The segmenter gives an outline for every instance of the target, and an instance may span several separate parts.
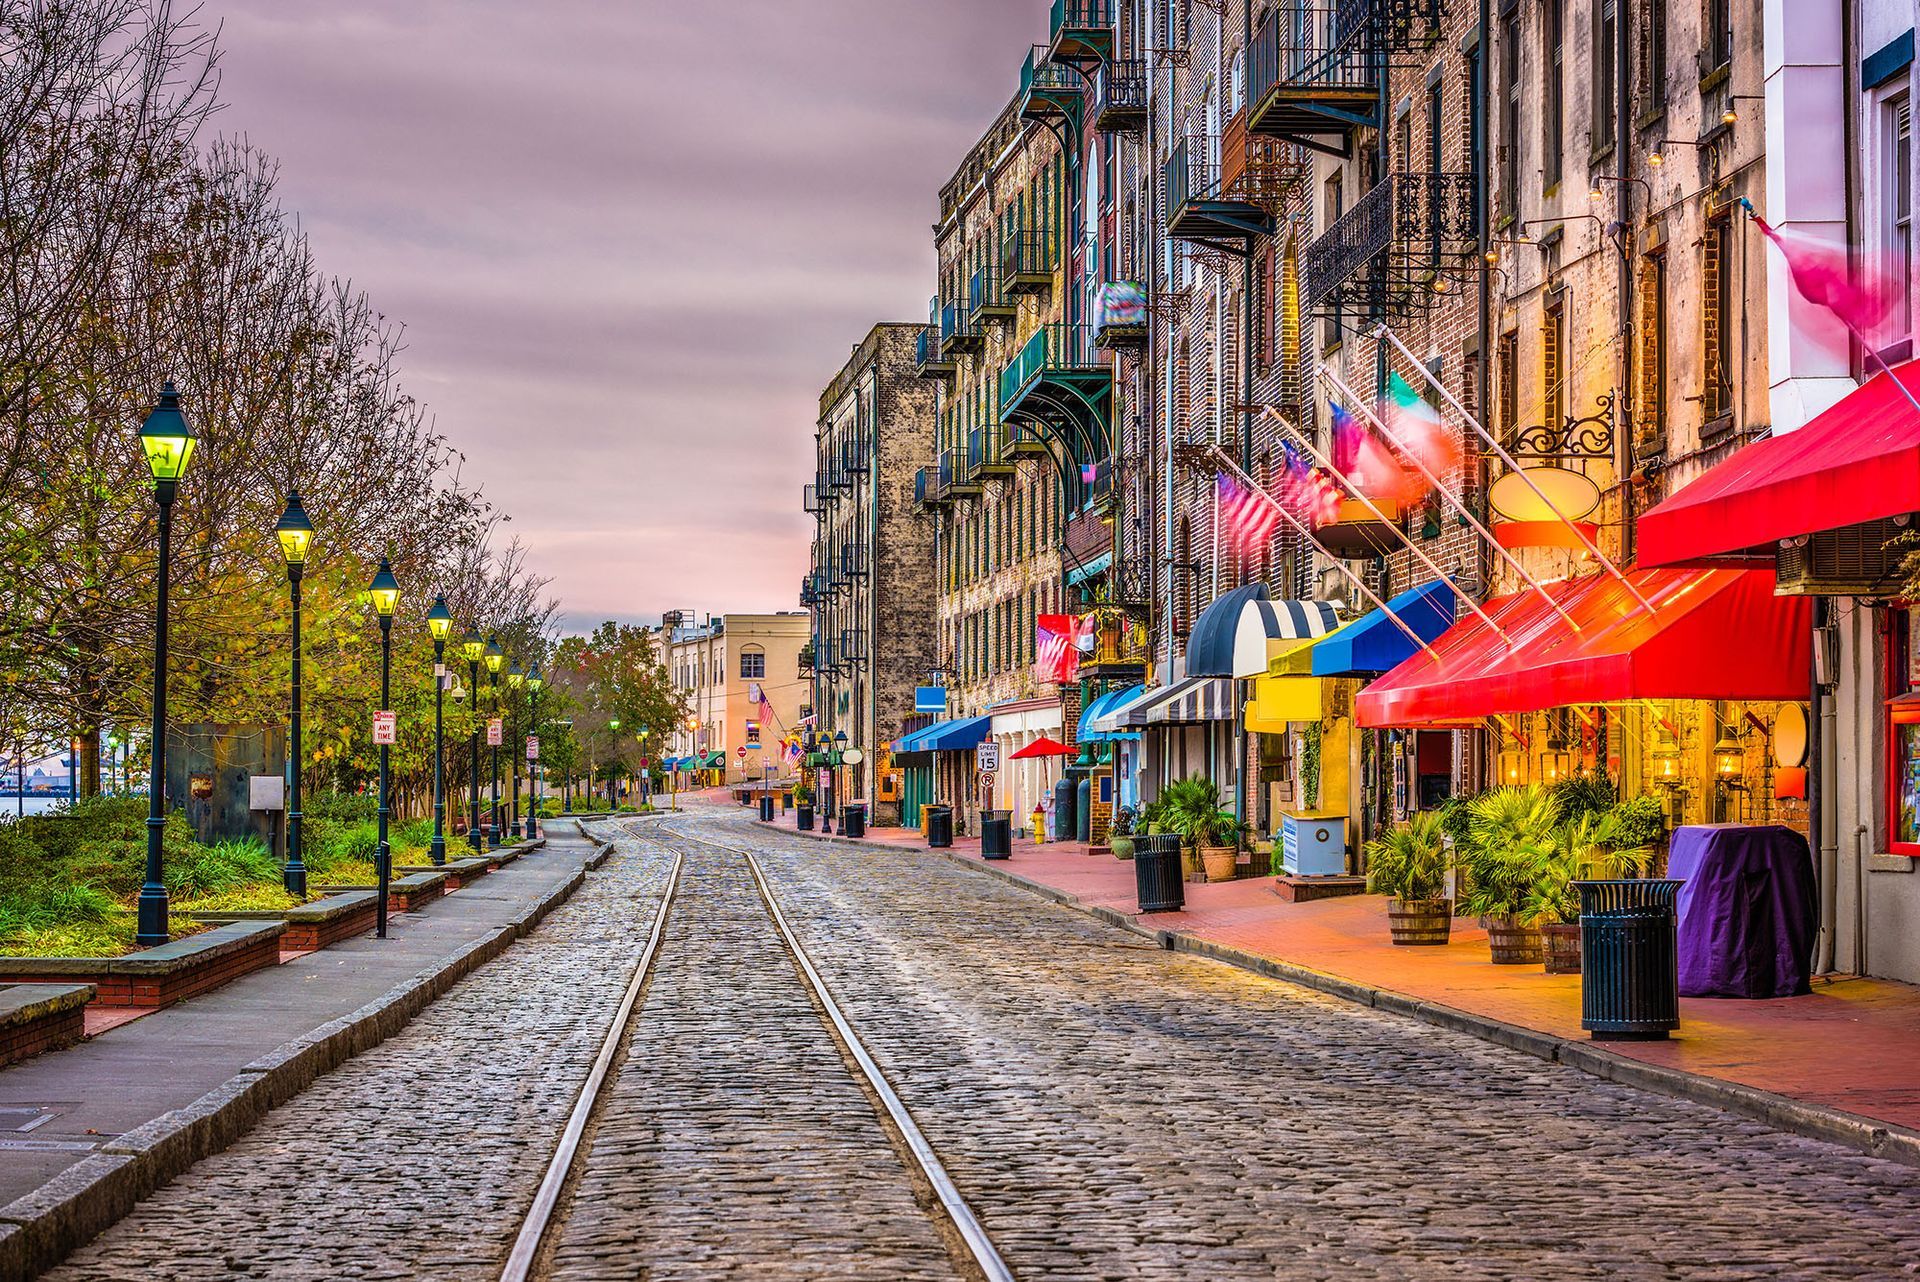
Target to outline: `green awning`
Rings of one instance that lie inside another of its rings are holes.
[[[726,768],[726,753],[722,750],[716,750],[707,755],[703,760],[701,768],[709,769]]]

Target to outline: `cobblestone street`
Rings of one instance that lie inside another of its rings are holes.
[[[808,953],[1018,1278],[1866,1277],[1911,1274],[1920,1255],[1919,1173],[1201,960],[1175,955],[931,855],[863,852],[771,833],[725,809],[670,821],[692,841],[660,954],[549,1247],[554,1277],[948,1277],[961,1275],[899,1152],[803,989],[735,847],[752,847]],[[397,1037],[324,1078],[238,1143],[161,1191],[54,1275],[63,1278],[495,1276],[637,957],[680,839],[637,824],[615,858],[532,936],[461,984]]]

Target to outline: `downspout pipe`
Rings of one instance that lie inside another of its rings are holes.
[[[1837,879],[1837,848],[1826,837],[1826,812],[1827,725],[1830,713],[1822,682],[1820,656],[1831,608],[1830,598],[1815,596],[1812,601],[1812,637],[1809,697],[1808,790],[1809,835],[1817,857],[1819,921],[1813,965],[1815,974],[1830,974],[1834,970]]]

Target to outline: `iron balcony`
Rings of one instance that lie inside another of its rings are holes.
[[[1002,240],[1001,271],[1007,293],[1014,295],[1029,293],[1043,294],[1050,293],[1059,258],[1056,238],[1046,231],[1030,228],[1011,232]]]
[[[1168,159],[1165,172],[1168,234],[1174,239],[1244,253],[1246,241],[1273,233],[1274,220],[1266,210],[1223,182],[1217,139],[1196,136],[1182,139]],[[1245,161],[1241,156],[1239,170],[1245,173]]]
[[[1450,256],[1470,250],[1477,232],[1472,174],[1401,173],[1378,183],[1350,210],[1306,247],[1301,266],[1303,308],[1320,313],[1349,306],[1381,314],[1402,314],[1429,305],[1435,297],[1429,285]]]
[[[1016,301],[1003,287],[1001,274],[993,264],[984,264],[974,272],[969,282],[967,315],[970,321],[978,322],[986,319],[1007,320],[1015,316],[1018,310]]]
[[[1286,139],[1338,155],[1348,155],[1354,129],[1379,127],[1379,76],[1385,67],[1426,51],[1444,10],[1443,0],[1333,0],[1329,3],[1287,5],[1270,13],[1256,33],[1249,61],[1249,128],[1256,134]]]
[[[915,338],[915,369],[918,376],[924,378],[951,378],[956,369],[955,363],[943,352],[939,332],[935,324],[930,323],[917,332]]]
[[[1096,62],[1108,56],[1113,49],[1115,20],[1114,0],[1053,0],[1049,26],[1051,41],[1047,52],[1052,61],[1071,64]]]
[[[1093,92],[1093,121],[1098,130],[1111,133],[1139,133],[1147,123],[1148,83],[1147,65],[1144,59],[1104,60],[1095,70]]]
[[[1082,80],[1077,70],[1065,63],[1052,61],[1050,46],[1035,45],[1022,61],[1020,69],[1019,111],[1023,120],[1040,123],[1064,121],[1076,128],[1083,105]]]

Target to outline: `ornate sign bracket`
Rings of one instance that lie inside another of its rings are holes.
[[[1546,459],[1579,458],[1609,459],[1613,457],[1616,435],[1615,415],[1616,393],[1609,391],[1596,396],[1597,412],[1584,418],[1566,417],[1558,427],[1546,424],[1524,427],[1510,434],[1505,444],[1510,454],[1519,459]]]

